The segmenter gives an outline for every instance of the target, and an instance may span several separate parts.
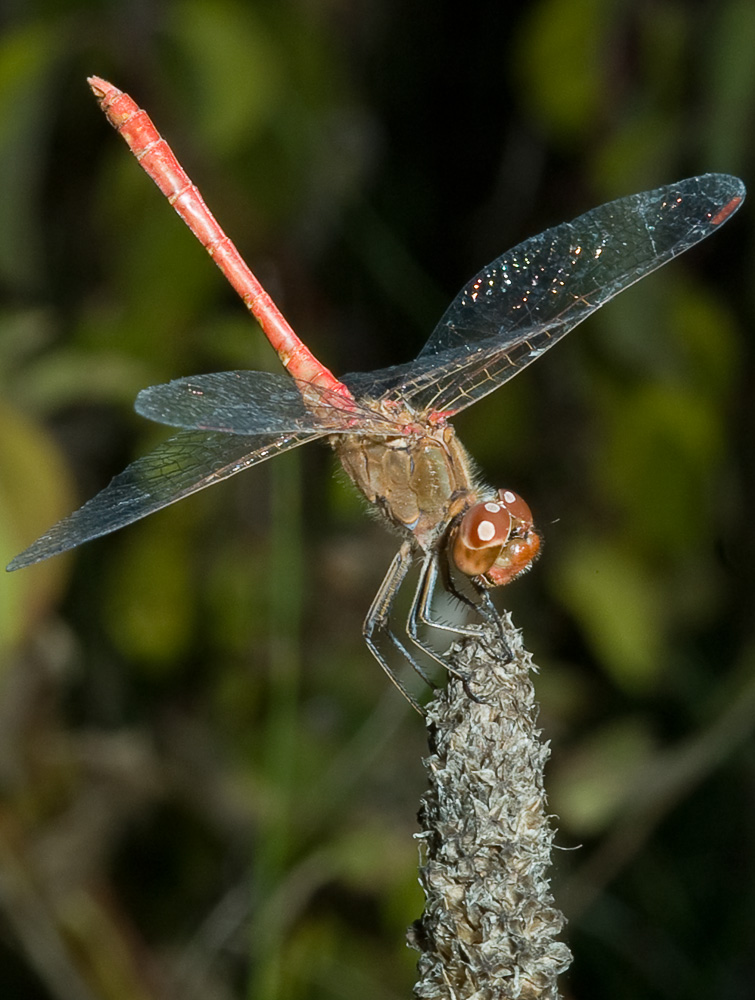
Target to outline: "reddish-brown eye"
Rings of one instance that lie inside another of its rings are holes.
[[[510,490],[501,488],[498,492],[500,502],[506,509],[514,520],[526,527],[532,526],[533,522],[533,518],[532,513],[528,505],[521,496]]]
[[[508,538],[511,527],[511,516],[508,510],[499,502],[489,501],[473,505],[463,516],[453,537],[452,558],[459,571],[469,576],[483,575],[492,567]]]

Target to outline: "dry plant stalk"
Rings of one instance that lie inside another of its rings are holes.
[[[409,930],[409,943],[421,952],[418,968],[421,977],[414,990],[416,998],[454,1000],[555,1000],[558,996],[557,975],[568,967],[572,957],[567,946],[556,939],[566,921],[554,905],[547,876],[554,832],[550,825],[542,773],[550,751],[536,726],[538,712],[530,674],[535,668],[508,616],[503,624],[513,657],[508,663],[493,631],[458,644],[452,660],[469,679],[466,686],[455,678],[429,703],[427,717],[431,754],[424,762],[431,782],[420,809],[422,864],[419,877],[426,894],[425,915]]]

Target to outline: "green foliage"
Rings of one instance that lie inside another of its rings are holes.
[[[38,200],[40,192],[42,162],[38,152],[49,128],[49,111],[44,100],[60,43],[54,22],[33,21],[5,31],[0,39],[0,215],[4,235],[0,243],[0,279],[25,290],[35,289],[41,259],[41,238]]]
[[[656,681],[668,653],[663,633],[664,617],[657,587],[636,555],[623,551],[612,539],[596,535],[574,540],[565,553],[553,583],[565,606],[580,620],[597,659],[616,684],[632,693],[641,692]]]
[[[658,750],[645,718],[626,716],[591,732],[578,751],[570,756],[561,767],[555,763],[553,806],[560,818],[576,835],[593,837],[606,831],[615,823],[619,823],[643,784],[658,754]]]
[[[188,655],[195,634],[194,625],[197,615],[197,594],[193,579],[191,559],[192,524],[185,513],[178,512],[174,518],[158,516],[147,522],[130,545],[123,547],[108,565],[104,604],[104,623],[118,651],[132,661],[160,670]]]
[[[558,140],[572,142],[593,129],[604,106],[607,78],[610,68],[609,22],[605,14],[610,8],[599,0],[546,0],[531,6],[529,16],[522,32],[516,70],[520,92],[527,106],[531,108],[537,123]]]
[[[6,405],[0,407],[0,536],[6,552],[24,546],[24,539],[40,534],[69,511],[74,502],[74,493],[68,472],[55,447],[43,430]],[[0,578],[0,653],[7,655],[32,636],[38,620],[48,614],[61,598],[68,559],[62,559],[57,563],[49,563],[32,568],[25,577],[18,581],[6,575]]]
[[[165,27],[180,66],[189,69],[191,82],[188,95],[195,110],[194,121],[197,130],[221,156],[231,154],[265,129],[280,111],[286,83],[282,67],[283,55],[279,43],[252,7],[239,3],[211,0],[188,0],[171,5]]]

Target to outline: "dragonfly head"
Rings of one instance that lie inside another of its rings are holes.
[[[519,495],[510,490],[499,490],[498,499],[476,503],[466,511],[451,536],[451,552],[454,564],[465,575],[479,577],[486,586],[495,587],[509,583],[528,569],[539,553],[541,540],[533,525],[533,518],[529,507]]]

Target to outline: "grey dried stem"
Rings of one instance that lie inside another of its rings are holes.
[[[552,1000],[558,997],[557,977],[572,961],[568,946],[557,940],[566,920],[554,906],[548,878],[554,832],[549,821],[542,771],[550,752],[536,725],[538,712],[531,675],[535,668],[508,616],[503,623],[512,658],[509,663],[494,632],[463,641],[454,649],[453,662],[468,679],[466,685],[454,678],[428,705],[427,716],[431,753],[425,762],[431,784],[420,810],[422,864],[419,877],[426,894],[425,914],[409,932],[409,943],[420,951],[418,982],[414,991],[416,998],[458,1000]]]

